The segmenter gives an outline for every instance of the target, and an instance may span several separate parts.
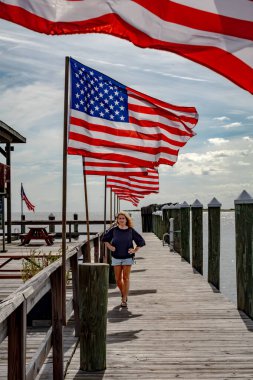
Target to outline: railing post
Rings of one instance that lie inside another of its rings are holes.
[[[51,233],[55,233],[55,226],[54,224],[50,224],[49,227],[49,232]],[[55,217],[51,212],[48,217],[49,220],[51,221],[55,220]]]
[[[174,218],[171,217],[169,220],[170,225],[169,229],[170,243],[170,251],[173,252],[174,250]]]
[[[25,224],[22,224],[21,222],[21,233],[24,234],[25,232]],[[23,213],[21,216],[21,221],[25,221],[25,216]]]
[[[79,264],[79,294],[80,316],[80,369],[86,371],[95,371],[104,370],[106,367],[106,338],[107,316],[108,285],[109,277],[108,272],[109,268],[108,264],[98,263],[86,264]]]
[[[75,328],[75,337],[80,336],[80,326],[79,309],[79,305],[78,301],[79,297],[79,291],[78,287],[79,283],[78,274],[78,251],[75,255],[70,258],[70,262],[72,274],[72,279],[73,299],[73,308],[74,312]]]
[[[190,207],[187,202],[183,202],[180,206],[180,211],[181,237],[181,255],[183,259],[190,263]]]
[[[82,244],[81,250],[82,248],[83,259],[84,264],[85,262],[90,263],[91,261],[91,255],[89,247],[90,246],[86,243],[85,242],[83,246]]]
[[[253,198],[244,190],[234,202],[235,204],[235,217],[236,239],[236,262],[237,284],[237,305],[238,309],[244,311],[251,318],[253,318]]]
[[[76,223],[74,223],[74,233],[77,234],[78,234],[78,222]],[[78,221],[78,214],[76,213],[74,213],[73,216],[74,221]]]
[[[169,205],[167,204],[162,207],[163,217],[163,234],[164,238],[163,239],[163,243],[167,243],[169,246],[169,235],[166,234],[169,234]]]
[[[100,242],[99,235],[95,237],[94,240],[94,262],[97,263],[99,262],[99,244]]]
[[[25,301],[8,317],[8,380],[26,380],[26,325],[26,303]]]
[[[180,206],[177,202],[172,209],[172,217],[174,217],[174,249],[177,253],[181,255],[181,223],[180,210]]]
[[[105,252],[105,245],[102,241],[102,236],[104,235],[100,235],[100,247],[99,262],[102,263],[103,263],[103,260]]]
[[[219,290],[220,288],[220,219],[221,203],[214,197],[208,205],[208,281],[213,285]]]
[[[61,289],[62,283],[62,268],[60,267],[52,274],[50,278],[51,282],[52,296],[52,336],[53,358],[53,380],[63,380],[64,377],[63,372],[63,330],[62,332],[63,324],[63,319],[61,319],[66,317],[62,315],[62,293]]]
[[[203,274],[203,205],[197,200],[195,200],[191,207],[192,213],[192,267],[197,270],[200,274]]]

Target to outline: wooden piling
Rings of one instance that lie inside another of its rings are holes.
[[[187,202],[183,202],[180,206],[180,212],[181,232],[180,236],[181,238],[181,255],[183,259],[190,263],[190,207]]]
[[[74,223],[74,233],[77,234],[78,234],[78,222]],[[74,221],[78,221],[78,214],[76,213],[74,213],[73,216]]]
[[[220,288],[220,217],[221,203],[214,197],[208,205],[208,281],[213,285],[219,290]]]
[[[80,321],[80,369],[86,371],[98,371],[106,369],[106,333],[107,311],[108,274],[109,270],[108,264],[98,263],[94,263],[90,264],[79,264],[79,289]]]
[[[153,222],[152,213],[156,210],[156,206],[155,204],[151,204],[151,205],[144,207],[141,208],[142,224],[142,231],[145,232],[152,232],[153,230]]]
[[[50,224],[49,227],[49,233],[55,233],[55,226],[54,224]],[[49,220],[51,221],[55,220],[55,216],[52,214],[54,213],[50,213],[48,217]]]
[[[181,226],[180,209],[180,205],[177,203],[171,206],[171,217],[174,218],[174,250],[181,255]]]
[[[163,217],[163,234],[167,233],[168,234],[169,234],[169,220],[170,216],[169,209],[169,205],[167,204],[162,207]],[[167,235],[164,238],[164,242],[167,244],[169,244],[169,235]]]
[[[192,267],[197,270],[200,274],[203,274],[203,205],[197,200],[195,200],[191,207],[192,215]]]
[[[251,318],[253,318],[253,198],[244,190],[235,201],[235,217],[236,239],[236,262],[237,284],[237,305],[238,309],[243,311]]]

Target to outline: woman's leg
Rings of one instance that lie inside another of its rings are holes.
[[[121,294],[123,294],[123,283],[122,268],[124,268],[120,265],[116,265],[115,267],[114,265],[114,271],[116,283],[118,287],[120,290]]]
[[[123,282],[122,297],[122,301],[125,302],[127,301],[128,294],[129,290],[130,282],[131,265],[126,265],[122,267],[123,269]]]

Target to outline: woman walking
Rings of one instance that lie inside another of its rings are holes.
[[[133,228],[133,224],[132,220],[128,214],[124,211],[120,211],[116,218],[116,225],[107,231],[102,239],[106,246],[112,253],[112,266],[114,267],[114,271],[117,285],[121,293],[121,307],[127,307],[127,301],[129,289],[129,283],[131,268],[134,261],[134,255],[141,247],[145,245],[145,242],[141,235]],[[133,241],[137,245],[134,247]]]

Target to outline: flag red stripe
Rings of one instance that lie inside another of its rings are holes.
[[[162,145],[154,147],[146,147],[148,146],[142,147],[143,146],[134,145],[119,143],[116,144],[114,141],[104,140],[97,138],[93,138],[86,135],[82,135],[78,133],[69,131],[69,138],[72,140],[82,142],[88,144],[92,146],[99,146],[115,148],[116,145],[118,147],[116,148],[124,149],[126,150],[126,154],[129,154],[129,151],[140,152],[146,153],[152,155],[156,155],[160,153],[165,153],[171,155],[177,156],[178,154],[178,150],[175,150]],[[145,165],[138,165],[141,166],[147,166]],[[158,142],[160,141],[159,139]]]
[[[182,117],[184,113],[190,114],[192,113],[193,114],[192,119],[194,120],[194,124],[198,123],[197,122],[197,116],[198,116],[194,107],[189,107],[173,105],[174,104],[167,103],[159,99],[154,98],[146,94],[141,93],[138,91],[134,89],[127,87],[128,93],[129,98],[133,98],[143,102],[143,98],[144,99],[150,104],[157,108],[157,106],[162,108],[157,109],[160,110],[164,109],[167,112],[163,114],[166,117],[168,117],[168,113],[174,121],[175,113],[171,112],[171,110],[176,111],[177,111],[180,116],[180,118]],[[131,105],[131,100],[130,103]]]
[[[215,14],[210,12],[206,12],[192,7],[176,3],[172,1],[168,2],[167,0],[152,1],[142,0],[135,0],[135,2],[152,12],[165,21],[183,25],[194,29],[203,30],[216,33],[229,35],[241,38],[253,40],[253,35],[252,22],[245,20],[236,19],[219,14]],[[236,21],[236,27],[234,26]],[[218,3],[217,8],[218,10]]]
[[[124,130],[119,129],[112,127],[106,127],[102,125],[95,124],[89,123],[84,120],[71,117],[70,119],[71,125],[73,125],[84,128],[90,131],[108,134],[109,136],[113,135],[118,137],[122,137],[140,139],[145,140],[148,145],[148,141],[160,141],[162,140],[174,146],[179,148],[184,146],[187,141],[178,141],[174,139],[167,137],[164,133],[158,132],[155,134],[151,134],[145,133],[145,128],[151,128],[158,127],[171,134],[177,136],[185,136],[187,140],[195,134],[191,132],[191,134],[175,128],[162,124],[158,122],[154,123],[153,121],[145,120],[147,121],[139,120],[135,119],[137,118],[129,117],[129,124],[134,124],[143,127],[143,132],[128,129]],[[70,132],[69,137],[72,133],[76,132]]]
[[[253,94],[253,81],[252,68],[241,59],[234,56],[232,51],[228,52],[217,47],[201,45],[197,46],[191,45],[184,43],[175,43],[161,40],[151,37],[135,27],[131,25],[115,14],[106,14],[102,16],[83,21],[59,22],[53,22],[42,18],[15,6],[1,3],[1,18],[14,22],[36,31],[49,34],[91,33],[104,33],[113,35],[130,41],[140,47],[147,47],[174,52],[191,60],[199,63],[217,72]],[[221,35],[230,33],[234,36],[245,38],[245,47],[247,41],[250,41],[252,34],[252,22],[231,18],[226,19],[218,14],[217,20],[214,24],[217,29],[220,21],[220,31]],[[205,25],[213,24],[213,18],[217,16],[207,11],[206,16],[212,20]],[[194,11],[189,8],[189,16]],[[145,7],[149,6],[149,2],[145,3]],[[171,5],[170,2],[166,2],[166,6]],[[214,46],[217,40],[213,38]],[[181,24],[187,23],[182,19]],[[157,5],[160,2],[152,2]],[[152,31],[152,24],[149,29]],[[203,19],[203,24],[207,21]],[[223,32],[223,24],[225,25]],[[234,27],[234,31],[230,30]]]

